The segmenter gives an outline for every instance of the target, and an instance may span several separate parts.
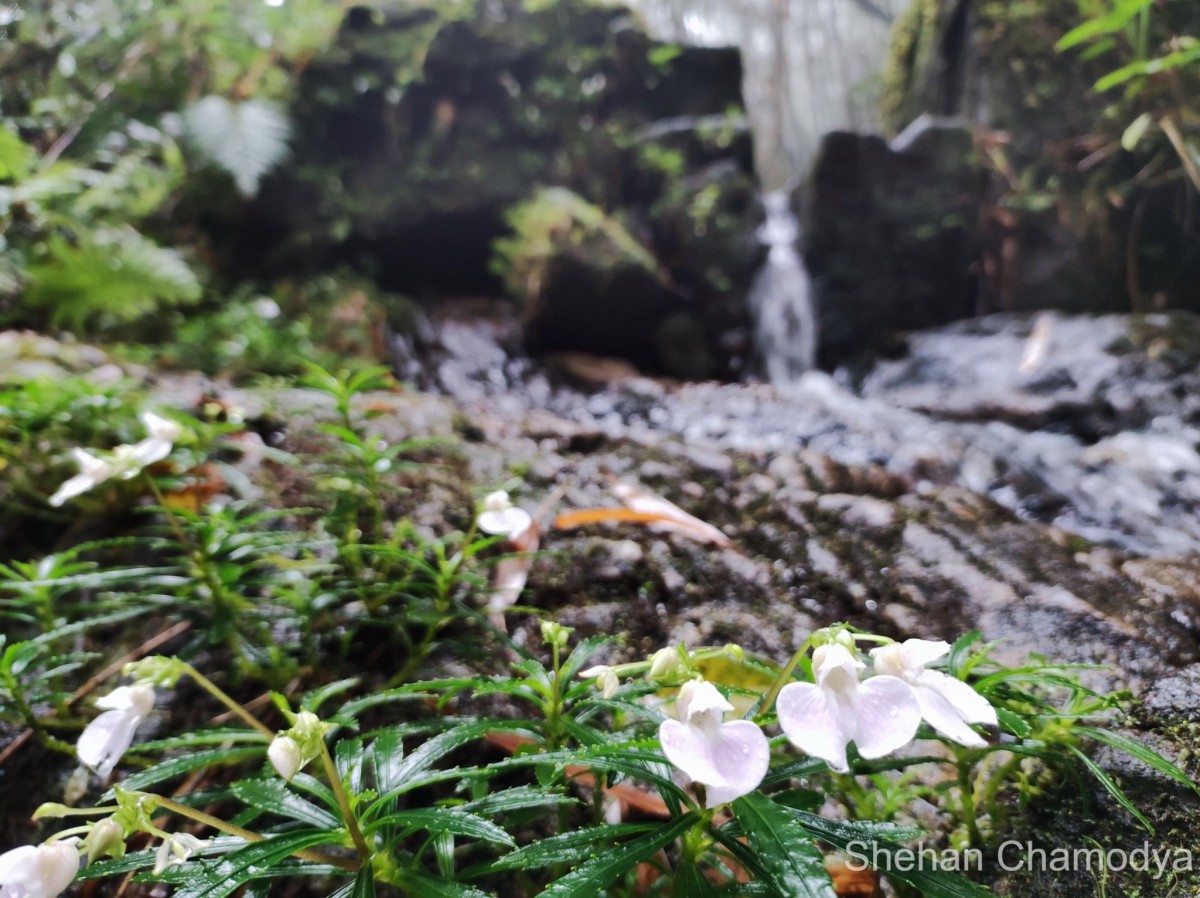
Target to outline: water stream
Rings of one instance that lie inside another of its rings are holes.
[[[814,369],[817,344],[817,324],[813,304],[810,278],[797,249],[799,224],[790,207],[788,194],[774,191],[763,197],[767,219],[758,236],[769,248],[768,257],[751,290],[748,303],[755,322],[755,347],[760,373],[771,383],[778,386],[794,384],[805,372]]]

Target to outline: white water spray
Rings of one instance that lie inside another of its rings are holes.
[[[767,219],[758,236],[769,248],[768,258],[751,289],[749,304],[755,323],[755,343],[760,369],[769,382],[776,385],[792,384],[816,365],[817,327],[809,275],[796,249],[801,227],[791,211],[786,193],[776,192],[763,196]]]

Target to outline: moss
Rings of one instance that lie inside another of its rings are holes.
[[[551,266],[562,254],[586,256],[588,265],[602,272],[634,267],[656,277],[657,262],[617,221],[605,214],[603,210],[564,188],[543,188],[530,199],[512,208],[505,218],[515,234],[495,241],[492,270],[501,277],[509,294],[527,304],[527,308],[536,307],[551,276]]]
[[[881,77],[880,115],[886,131],[895,135],[917,116],[921,110],[913,91],[920,72],[929,68],[933,62],[938,47],[939,0],[914,0],[895,23],[887,57]]]

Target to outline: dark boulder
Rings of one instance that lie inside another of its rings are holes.
[[[877,348],[892,332],[944,324],[974,312],[974,267],[978,252],[978,219],[985,179],[974,155],[971,133],[961,125],[925,117],[889,145],[881,137],[834,131],[823,140],[805,192],[803,254],[812,279],[819,323],[821,363],[831,365],[862,351]]]
[[[297,132],[293,162],[265,184],[242,248],[242,261],[268,268],[321,268],[340,260],[357,264],[389,288],[431,298],[458,293],[496,293],[501,285],[490,266],[493,242],[510,234],[508,212],[544,187],[563,187],[627,225],[682,295],[692,297],[691,315],[704,332],[704,353],[725,356],[718,331],[732,320],[745,324],[745,298],[755,265],[754,231],[761,222],[752,169],[752,147],[741,102],[741,56],[733,49],[686,48],[654,42],[637,28],[627,10],[575,0],[545,6],[502,0],[430,11],[388,7],[350,10],[334,45],[308,63],[293,109]],[[658,300],[646,303],[647,328],[633,332],[622,317],[604,322],[601,331],[626,334],[626,340],[599,340],[596,321],[539,326],[531,341],[550,349],[609,351],[663,371],[655,345],[657,325],[678,310]],[[622,309],[614,292],[589,310]],[[611,290],[627,290],[624,275],[613,275]],[[685,233],[679,218],[706,219]]]

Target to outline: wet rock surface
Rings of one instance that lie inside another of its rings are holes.
[[[427,335],[446,351],[435,386],[456,396],[412,390],[366,396],[373,432],[390,441],[415,437],[445,440],[440,463],[410,472],[388,512],[434,534],[468,524],[479,496],[502,485],[542,523],[543,540],[521,600],[580,632],[616,635],[613,660],[635,659],[668,643],[739,643],[748,651],[783,659],[815,628],[841,619],[896,637],[949,638],[977,628],[1007,664],[1035,653],[1059,661],[1101,665],[1082,674],[1095,688],[1128,688],[1141,701],[1123,727],[1197,775],[1200,660],[1200,548],[1185,520],[1193,477],[1159,476],[1172,465],[1181,470],[1195,457],[1195,411],[1172,397],[1194,377],[1192,319],[1060,319],[1049,325],[1022,318],[996,318],[916,335],[910,359],[882,362],[870,371],[813,377],[787,392],[761,385],[671,384],[625,372],[606,388],[586,392],[534,367],[506,369],[511,334],[500,319],[455,347],[451,335],[460,321],[430,322]],[[1132,847],[1144,838],[1122,809],[1088,782],[1045,792],[1023,820],[1021,836],[1048,848],[1094,839],[1106,845]],[[316,425],[333,411],[327,398],[304,390],[240,391],[192,378],[158,378],[158,399],[185,406],[212,391],[241,406],[249,420],[267,416],[280,427],[279,449],[310,453],[322,442]],[[634,525],[598,525],[567,531],[551,526],[559,511],[616,504],[615,481],[650,489],[729,535],[733,545],[723,549]],[[1104,750],[1095,757],[1160,827],[1150,846],[1174,848],[1200,825],[1200,809],[1150,770]],[[1096,876],[990,870],[984,874],[1004,896],[1092,894]],[[305,505],[304,487],[286,467],[267,460],[245,471],[268,498]],[[1163,880],[1112,871],[1107,888],[1163,897],[1190,877]],[[1117,410],[1104,428],[1084,439],[1077,428],[1036,429],[1104,406]],[[513,614],[513,637],[531,643],[539,639],[533,619]],[[1040,386],[1028,357],[1037,350],[1043,371],[1061,369]],[[1173,454],[1156,450],[1155,436],[1172,439]],[[1110,449],[1120,439],[1140,449],[1119,455]]]

